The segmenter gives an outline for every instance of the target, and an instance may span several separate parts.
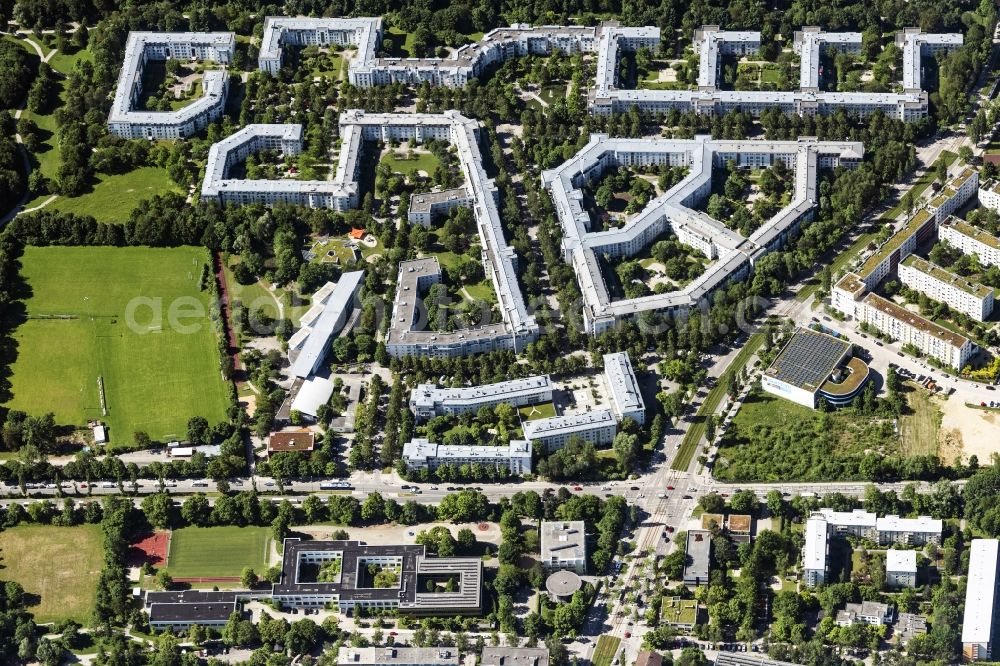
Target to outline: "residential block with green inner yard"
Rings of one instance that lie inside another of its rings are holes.
[[[144,431],[153,439],[184,438],[189,418],[203,415],[211,424],[225,420],[230,391],[220,372],[220,358],[213,324],[209,317],[209,295],[199,288],[203,269],[209,262],[208,251],[198,248],[27,247],[23,257],[21,274],[31,295],[23,301],[23,317],[15,321],[13,351],[7,360],[11,366],[11,396],[3,406],[37,415],[54,412],[57,423],[81,427],[91,418],[107,422],[112,446],[132,443],[135,431]]]

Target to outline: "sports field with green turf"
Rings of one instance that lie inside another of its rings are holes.
[[[134,431],[146,431],[154,440],[185,436],[188,418],[201,415],[214,424],[224,419],[228,405],[228,389],[220,374],[220,360],[214,331],[208,316],[209,296],[198,288],[203,265],[210,261],[206,250],[199,248],[28,247],[23,256],[21,274],[32,291],[25,304],[27,318],[12,332],[16,345],[11,360],[12,399],[4,406],[36,414],[54,411],[58,424],[83,425],[89,418],[107,421],[112,445],[132,443]],[[98,377],[102,379],[107,415],[102,414]]]
[[[167,569],[173,578],[239,577],[245,567],[251,567],[260,575],[266,567],[272,541],[270,529],[258,527],[188,527],[172,531],[168,555]]]
[[[44,623],[70,619],[85,623],[90,619],[96,597],[96,582],[103,564],[101,528],[95,524],[67,527],[28,525],[4,530],[0,535],[0,563],[3,579],[15,581],[23,587],[29,600],[28,609],[39,623]]]

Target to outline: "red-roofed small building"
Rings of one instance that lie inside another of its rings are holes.
[[[313,451],[315,443],[315,434],[311,431],[307,429],[298,429],[277,432],[270,435],[267,446],[268,455],[280,452],[299,452],[308,453]]]

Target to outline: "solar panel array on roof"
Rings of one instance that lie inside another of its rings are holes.
[[[804,389],[815,390],[828,378],[850,347],[849,343],[837,339],[827,335],[810,331],[797,331],[767,370],[767,375],[779,381]]]

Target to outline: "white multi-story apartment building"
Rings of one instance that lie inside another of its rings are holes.
[[[796,35],[795,47],[802,61],[803,83],[799,91],[744,91],[720,90],[717,85],[720,57],[727,54],[748,55],[760,49],[760,32],[720,30],[719,26],[704,26],[694,32],[693,43],[699,54],[698,90],[625,90],[617,88],[620,55],[641,48],[658,49],[661,36],[658,27],[622,27],[611,23],[597,27],[575,26],[531,26],[518,24],[490,31],[480,41],[462,46],[446,58],[378,58],[383,29],[381,18],[303,18],[267,17],[259,57],[259,68],[275,74],[281,66],[283,45],[357,45],[358,53],[349,64],[348,75],[351,84],[364,87],[396,83],[460,87],[507,59],[534,54],[547,54],[557,49],[567,53],[597,53],[597,78],[589,99],[590,111],[597,114],[626,111],[634,107],[653,114],[673,110],[720,114],[737,109],[758,115],[770,108],[801,115],[826,114],[842,109],[863,117],[879,111],[908,122],[927,116],[927,93],[920,88],[920,59],[937,51],[958,48],[962,43],[962,34],[924,34],[910,27],[896,35],[904,56],[904,89],[902,93],[826,92],[817,87],[820,47],[831,47],[852,52],[861,42],[856,33],[824,33],[808,26]]]
[[[407,215],[410,223],[429,228],[434,218],[446,214],[454,208],[471,206],[473,199],[465,186],[434,192],[411,194]]]
[[[457,649],[445,647],[398,647],[394,645],[389,647],[356,647],[352,646],[339,648],[336,663],[343,666],[459,666],[461,656]]]
[[[933,300],[948,304],[950,308],[962,312],[979,321],[985,321],[992,312],[994,304],[994,295],[993,290],[981,284],[973,283],[962,277],[915,255],[910,255],[899,266],[899,277],[901,282],[907,286],[923,293]]]
[[[942,521],[925,516],[909,519],[893,515],[878,518],[876,514],[858,509],[851,512],[838,512],[828,508],[822,508],[807,519],[803,555],[803,579],[807,587],[814,587],[826,582],[828,545],[829,538],[837,536],[851,536],[868,539],[884,546],[893,544],[924,545],[928,543],[941,543]],[[889,550],[889,554],[908,552]],[[913,575],[915,580],[916,570],[914,562]]]
[[[998,553],[1000,553],[1000,541],[993,539],[973,539],[971,544],[961,640],[965,659],[971,661],[993,660],[992,647],[995,630],[998,584]]]
[[[432,384],[422,384],[412,389],[409,404],[410,410],[418,420],[427,420],[437,416],[475,412],[484,407],[492,408],[500,404],[507,404],[518,407],[552,401],[552,383],[548,375],[539,375],[525,378],[479,386],[448,388],[440,388]]]
[[[1000,265],[1000,238],[971,225],[957,217],[951,217],[941,224],[939,231],[940,239],[946,241],[966,254],[976,254],[981,264],[988,266]]]
[[[610,389],[612,405],[615,414],[619,421],[631,417],[638,425],[643,425],[645,421],[645,406],[631,362],[626,352],[605,354],[603,358],[606,378]]]
[[[889,515],[877,519],[876,527],[881,545],[903,544],[908,545],[922,546],[929,543],[940,544],[942,535],[943,525],[942,520],[924,516],[913,518],[901,518],[895,515]]]
[[[761,141],[715,140],[703,135],[692,140],[611,138],[595,133],[584,147],[567,162],[542,174],[542,183],[551,193],[563,232],[562,247],[564,258],[574,269],[582,293],[584,326],[589,333],[598,335],[620,321],[638,317],[645,313],[674,314],[689,311],[705,301],[715,290],[750,274],[753,264],[765,254],[782,246],[797,230],[802,222],[811,218],[818,201],[816,176],[820,168],[852,167],[860,163],[864,150],[862,144],[850,142],[820,142],[805,137],[795,141]],[[747,238],[694,208],[711,194],[712,168],[726,165],[732,159],[738,166],[756,168],[769,166],[780,160],[795,172],[795,186],[791,202]],[[632,257],[666,233],[672,233],[713,261],[700,276],[679,290],[628,299],[612,300],[602,275],[599,257]],[[596,181],[610,168],[637,165],[662,165],[688,167],[688,175],[617,230],[595,231],[585,205],[583,187]]]
[[[896,33],[896,44],[903,50],[903,90],[920,90],[922,74],[921,57],[927,57],[939,52],[949,52],[961,47],[963,43],[963,36],[957,33],[939,34],[932,34],[922,33],[919,28],[906,28]]]
[[[842,109],[864,118],[878,111],[904,121],[912,121],[927,116],[929,95],[921,89],[920,58],[941,50],[951,50],[962,46],[962,34],[924,34],[910,27],[896,35],[904,56],[904,88],[902,92],[877,93],[861,92],[829,92],[818,89],[818,76],[820,44],[848,51],[861,42],[856,33],[822,33],[808,27],[796,34],[796,49],[799,53],[803,77],[798,91],[742,91],[720,90],[716,85],[720,48],[742,53],[759,48],[760,33],[721,32],[714,26],[706,26],[695,33],[693,43],[699,54],[699,86],[697,90],[626,90],[617,88],[617,72],[620,53],[631,49],[605,33],[599,43],[597,83],[590,97],[590,111],[596,114],[620,112],[633,108],[652,113],[664,113],[672,110],[719,114],[738,109],[757,116],[769,109],[777,109],[784,113],[801,115],[830,114]],[[726,40],[718,35],[733,35],[734,39]],[[658,31],[647,38],[659,40]]]
[[[814,587],[826,583],[828,545],[828,536],[829,528],[826,518],[823,514],[815,513],[806,520],[803,556],[803,581],[807,587]]]
[[[597,446],[608,445],[612,443],[617,432],[617,425],[614,416],[610,410],[602,409],[588,412],[537,419],[524,422],[522,428],[524,437],[533,443],[539,444],[545,452],[550,453],[563,447],[572,437],[578,437]]]
[[[857,32],[835,33],[828,33],[816,26],[806,26],[793,34],[793,50],[800,55],[800,87],[804,90],[819,92],[819,82],[820,60],[823,53],[831,48],[842,53],[856,53],[860,51],[862,44],[862,34]]]
[[[849,535],[872,540],[877,540],[877,514],[858,509],[848,512],[839,512],[829,508],[820,508],[819,513],[823,515],[831,532],[836,535],[844,536]]]
[[[371,80],[359,74],[359,70],[366,70],[374,60],[382,41],[382,21],[381,17],[369,18],[336,18],[276,17],[266,17],[258,58],[259,69],[276,75],[281,66],[284,46],[340,46],[355,45],[358,51],[349,64],[349,80],[353,85],[372,86]]]
[[[231,168],[243,161],[250,155],[265,151],[276,151],[285,156],[297,156],[302,150],[302,125],[284,124],[250,124],[215,144],[210,149],[201,191],[201,200],[215,200],[222,204],[244,205],[255,204],[272,205],[280,203],[315,208],[329,208],[341,211],[357,206],[357,181],[353,178],[336,178],[332,180],[300,180],[291,178],[275,180],[231,178],[229,174]],[[347,157],[342,150],[341,162]]]
[[[492,30],[477,42],[462,46],[447,58],[400,58],[378,57],[383,35],[382,19],[377,17],[357,18],[312,18],[266,17],[258,64],[260,69],[275,74],[280,70],[284,46],[304,46],[355,45],[358,49],[348,68],[348,77],[351,84],[361,87],[384,85],[397,82],[416,86],[424,82],[439,86],[460,87],[480,76],[492,66],[511,58],[535,54],[546,55],[557,49],[567,54],[596,51],[598,42],[598,28],[582,26],[531,26],[520,24]]]
[[[907,587],[912,588],[916,586],[917,570],[916,551],[910,550],[891,550],[886,551],[886,585],[891,588],[900,588]]]
[[[957,176],[950,180],[928,204],[928,208],[934,215],[936,224],[940,226],[946,219],[957,211],[977,193],[979,185],[979,175],[977,170],[966,166]]]
[[[408,469],[434,469],[445,464],[456,466],[476,464],[507,468],[513,474],[525,474],[532,472],[532,450],[530,442],[523,440],[511,440],[507,446],[453,445],[442,445],[430,442],[424,438],[415,438],[404,445],[402,457]]]
[[[699,69],[698,84],[700,88],[715,89],[721,69],[721,55],[751,55],[760,49],[760,33],[749,31],[723,31],[718,25],[706,25],[695,31],[693,42],[694,49],[699,52]]]
[[[170,139],[183,138],[193,135],[221,117],[225,105],[229,79],[225,69],[206,71],[203,77],[203,95],[186,106],[175,111],[160,112],[135,109],[143,93],[142,83],[145,64],[150,61],[181,60],[211,61],[224,65],[230,63],[235,51],[235,33],[197,33],[193,32],[177,33],[130,32],[107,124],[110,133],[129,139]]]
[[[540,542],[541,564],[547,570],[569,570],[581,574],[586,574],[586,538],[584,521],[542,521],[540,531]]]
[[[911,344],[921,352],[956,370],[963,368],[974,354],[976,347],[972,341],[906,309],[893,302],[878,295],[871,293],[864,297],[857,311],[859,319],[891,338],[905,344]]]
[[[919,209],[907,220],[906,224],[890,237],[855,270],[854,278],[845,282],[841,294],[833,293],[834,307],[850,315],[850,305],[840,298],[857,296],[855,278],[863,283],[865,290],[872,291],[890,275],[896,272],[898,266],[922,244],[930,240],[949,215],[964,205],[974,194],[978,185],[978,171],[965,169],[949,182],[927,207]],[[839,302],[845,309],[836,306]]]
[[[979,183],[978,198],[982,206],[989,208],[995,211],[1000,211],[1000,181],[995,180],[991,180],[984,183]]]

